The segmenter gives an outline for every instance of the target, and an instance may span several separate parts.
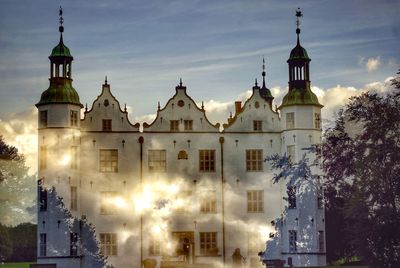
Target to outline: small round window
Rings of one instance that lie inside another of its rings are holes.
[[[109,106],[109,102],[108,99],[105,99],[104,102],[104,106],[107,106],[105,107]]]
[[[185,106],[184,105],[184,101],[183,100],[179,100],[178,102],[178,106],[181,107]]]

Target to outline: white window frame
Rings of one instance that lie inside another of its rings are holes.
[[[216,170],[216,155],[215,150],[203,149],[201,150],[199,150],[199,171],[202,172],[215,172]]]
[[[166,157],[166,150],[164,149],[149,149],[148,152],[148,168],[149,172],[166,172],[167,161]]]
[[[264,190],[248,190],[247,193],[247,212],[250,213],[260,213],[264,212]]]
[[[249,172],[262,172],[263,170],[263,150],[261,149],[250,149],[246,150],[246,171]]]
[[[103,256],[118,256],[118,238],[116,233],[100,233],[100,249]]]
[[[294,129],[295,127],[295,113],[293,112],[289,112],[291,113],[286,113],[286,128],[289,129]]]
[[[118,172],[118,150],[116,149],[100,149],[99,152],[99,171],[103,173],[114,173]]]

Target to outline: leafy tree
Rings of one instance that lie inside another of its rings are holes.
[[[0,262],[2,262],[4,261],[11,255],[12,251],[12,246],[10,238],[7,227],[3,225],[0,222]]]
[[[7,260],[10,262],[22,262],[35,261],[37,256],[36,252],[37,248],[37,225],[30,223],[23,223],[16,226],[7,228],[9,229],[10,238],[12,236],[12,253]]]
[[[28,169],[25,165],[25,160],[23,155],[19,154],[17,148],[6,144],[1,135],[0,138],[0,220],[3,224],[12,225],[28,221],[33,221],[35,209],[35,199],[36,191],[34,190],[36,185],[36,177],[27,175]]]
[[[323,163],[323,167],[326,177],[327,216],[331,212],[335,212],[339,219],[339,224],[345,230],[341,234],[341,239],[349,242],[336,245],[342,253],[355,254],[372,267],[400,267],[400,79],[399,75],[393,79],[393,91],[383,96],[373,92],[368,92],[356,97],[352,97],[346,107],[339,114],[334,126],[326,131],[324,135],[324,140],[318,151]],[[329,236],[327,242],[329,247]]]

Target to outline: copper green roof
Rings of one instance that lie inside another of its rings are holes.
[[[284,97],[281,105],[280,108],[284,106],[299,105],[314,105],[322,107],[324,106],[320,104],[318,100],[318,97],[312,92],[310,88],[306,89],[299,89],[293,88],[295,89],[290,90]]]
[[[306,50],[298,43],[295,48],[293,48],[290,54],[289,60],[310,60],[310,59]]]
[[[63,42],[61,42],[55,47],[54,47],[50,56],[51,57],[72,57],[72,56],[68,47],[63,44]]]
[[[75,89],[73,88],[71,83],[72,79],[60,78],[52,78],[48,89],[42,93],[40,101],[35,105],[38,106],[48,104],[54,104],[58,103],[69,104],[75,104],[83,107],[79,100],[79,96]]]

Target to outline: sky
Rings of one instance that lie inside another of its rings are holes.
[[[248,97],[255,78],[261,79],[262,57],[266,59],[267,85],[272,91],[277,105],[287,90],[288,72],[287,61],[290,51],[296,44],[296,24],[295,11],[299,6],[305,15],[301,20],[301,45],[306,48],[311,59],[311,79],[313,90],[324,104],[323,117],[331,118],[350,96],[357,95],[369,89],[384,91],[392,77],[400,67],[400,1],[379,0],[317,1],[276,1],[262,0],[240,1],[233,0],[207,1],[184,0],[170,1],[110,1],[106,0],[86,1],[71,0],[67,1],[42,0],[28,1],[1,0],[0,19],[0,132],[8,142],[16,146],[29,157],[28,164],[35,172],[36,162],[36,109],[33,105],[39,101],[41,93],[48,87],[49,67],[48,56],[59,41],[58,7],[62,5],[64,12],[64,43],[69,47],[74,58],[72,67],[73,85],[78,92],[82,103],[90,106],[101,90],[101,85],[106,74],[113,93],[122,104],[127,104],[130,120],[150,123],[156,112],[158,100],[162,107],[175,92],[175,87],[181,77],[189,95],[199,103],[204,100],[206,111],[212,122],[223,122],[233,110],[233,102]]]

